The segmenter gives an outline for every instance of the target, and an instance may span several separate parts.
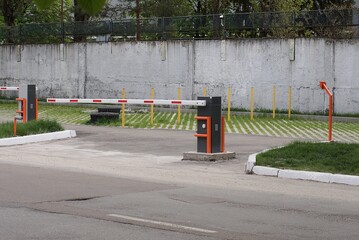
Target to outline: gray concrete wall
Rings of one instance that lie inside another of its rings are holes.
[[[359,113],[359,40],[344,40],[336,41],[321,39],[283,39],[249,40],[203,41],[134,42],[104,43],[88,43],[53,45],[0,46],[0,85],[16,86],[22,83],[33,83],[38,84],[39,97],[121,98],[121,89],[126,88],[127,98],[149,98],[151,86],[155,88],[155,99],[177,99],[177,88],[182,87],[182,99],[194,99],[202,93],[205,86],[209,96],[222,96],[226,105],[228,86],[232,89],[232,107],[249,109],[250,88],[255,87],[255,107],[270,109],[272,105],[272,89],[275,84],[277,91],[277,109],[287,109],[288,87],[292,86],[292,109],[304,112],[322,112],[327,108],[328,100],[324,93],[319,87],[319,81],[324,80],[334,92],[335,113]]]

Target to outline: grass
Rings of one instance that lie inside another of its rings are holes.
[[[21,123],[17,123],[17,136],[24,136],[34,134],[48,133],[49,132],[62,131],[63,129],[61,125],[55,121],[49,120],[40,120],[38,121],[31,121],[25,124]],[[0,138],[5,138],[12,137],[14,136],[13,129],[13,122],[6,122],[8,123],[4,123],[0,124]]]
[[[353,144],[337,143],[333,142],[329,143],[295,142],[285,147],[271,150],[257,155],[257,159],[256,164],[262,166],[268,166],[283,169],[302,170],[307,171],[326,172],[338,174],[359,175],[359,144]]]

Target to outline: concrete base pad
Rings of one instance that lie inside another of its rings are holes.
[[[214,161],[225,160],[234,159],[236,156],[235,152],[231,152],[215,153],[210,153],[192,152],[185,152],[187,153],[183,153],[183,158],[182,160],[202,161]]]

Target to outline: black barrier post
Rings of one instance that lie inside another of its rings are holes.
[[[26,112],[25,116],[22,117],[25,118],[25,122],[27,122],[32,120],[36,120],[37,111],[36,92],[36,85],[21,84],[19,87],[19,98],[26,99]]]
[[[221,139],[222,135],[221,132],[222,128],[221,111],[221,97],[198,97],[197,100],[206,100],[206,106],[199,106],[197,114],[198,117],[210,117],[211,126],[208,126],[207,125],[207,121],[203,119],[199,119],[197,122],[197,134],[201,135],[205,135],[207,132],[207,128],[210,127],[211,131],[210,132],[210,141],[211,151],[208,151],[207,143],[208,137],[197,137],[197,152],[212,153],[221,153]]]

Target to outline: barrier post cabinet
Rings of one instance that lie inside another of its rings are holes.
[[[218,153],[222,151],[221,146],[222,132],[221,134],[222,127],[222,123],[221,114],[222,116],[221,107],[221,97],[198,97],[197,100],[206,100],[206,106],[199,106],[197,114],[197,135],[196,133],[197,141],[197,152],[212,153]],[[210,143],[210,147],[208,146]]]
[[[23,122],[27,122],[32,120],[36,120],[37,116],[37,106],[36,89],[36,85],[22,84],[19,87],[19,98],[22,99],[26,99],[26,114],[24,114],[23,119],[24,117]],[[19,109],[21,109],[21,106],[19,106]]]

